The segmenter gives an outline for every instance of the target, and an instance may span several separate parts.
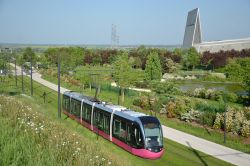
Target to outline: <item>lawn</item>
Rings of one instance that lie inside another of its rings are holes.
[[[63,115],[61,121],[57,117],[57,93],[35,82],[34,83],[34,94],[32,98],[27,96],[20,95],[16,95],[16,99],[24,102],[34,107],[36,111],[42,114],[49,119],[56,122],[60,123],[63,127],[73,131],[80,135],[82,137],[84,137],[84,141],[97,144],[101,152],[109,156],[116,162],[120,165],[230,165],[225,162],[210,156],[198,151],[189,148],[167,139],[164,139],[165,153],[161,159],[155,160],[149,160],[140,158],[133,155],[125,151],[108,141],[102,138],[91,132],[74,121],[70,119]],[[19,80],[17,89],[16,87],[15,89],[14,78],[9,78],[5,80],[7,82],[1,82],[0,92],[9,94],[13,95],[15,94],[19,94],[21,89],[20,78],[17,79]],[[25,91],[29,96],[29,78],[25,78]],[[45,104],[42,95],[43,91],[48,93]]]

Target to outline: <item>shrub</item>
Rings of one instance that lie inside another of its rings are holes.
[[[250,107],[245,107],[244,109],[245,115],[247,120],[250,120]]]
[[[200,111],[207,112],[223,112],[224,110],[224,109],[223,105],[213,104],[209,104],[205,101],[200,101],[195,105],[195,109]]]
[[[197,121],[201,114],[199,111],[192,109],[188,112],[184,113],[182,113],[180,119],[187,122]]]
[[[216,117],[216,113],[214,112],[203,112],[199,117],[199,123],[204,124],[202,125],[206,125],[212,127],[215,121]]]
[[[232,108],[228,108],[228,110],[226,113],[226,131],[228,132],[232,132],[232,133],[241,135],[245,137],[249,136],[250,130],[250,121],[246,119],[246,113],[244,109],[242,110],[234,109]],[[215,121],[213,127],[213,128],[220,129],[224,129],[224,113],[218,113],[217,112]]]
[[[139,98],[135,98],[133,101],[133,105],[137,106],[141,106],[141,99]]]
[[[180,99],[176,99],[175,102],[176,103],[175,106],[175,111],[174,112],[176,116],[180,118],[181,116],[181,114],[186,113],[189,109],[186,104],[185,100]]]
[[[240,129],[240,134],[245,137],[248,137],[250,134],[250,121],[248,120],[244,120],[242,126],[241,131]]]
[[[176,116],[175,113],[175,109],[176,105],[175,102],[171,101],[166,105],[167,117],[170,118],[174,118]]]
[[[213,128],[217,129],[221,129],[222,125],[222,120],[223,116],[219,113],[216,113],[216,117],[213,125]]]
[[[224,94],[228,102],[231,102],[236,103],[238,100],[238,95],[234,93],[230,92]]]
[[[155,92],[159,94],[179,94],[182,92],[173,84],[175,83],[169,82],[164,82],[152,81],[150,84],[151,89]]]

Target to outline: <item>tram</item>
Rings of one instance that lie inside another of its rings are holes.
[[[104,138],[109,140],[118,146],[135,155],[143,158],[154,159],[160,158],[164,154],[163,141],[163,137],[161,125],[159,121],[156,117],[151,116],[141,113],[130,110],[122,106],[109,104],[87,96],[74,92],[70,91],[66,91],[63,95],[63,104],[62,102],[63,113],[72,119],[77,121],[84,126],[90,130],[96,133]]]

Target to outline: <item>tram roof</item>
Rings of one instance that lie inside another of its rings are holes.
[[[67,90],[64,94],[68,96],[78,100],[81,101],[83,99],[84,99],[92,103],[95,103],[95,107],[99,108],[100,109],[104,110],[110,113],[112,113],[114,110],[115,112],[114,114],[125,118],[133,121],[137,120],[140,117],[147,116],[149,116],[143,113],[137,112],[136,112],[119,105],[108,104],[108,103],[100,101],[94,98],[80,94],[76,92],[68,91]]]

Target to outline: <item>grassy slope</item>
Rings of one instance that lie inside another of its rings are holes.
[[[34,102],[38,108],[38,110],[47,116],[56,121],[61,122],[64,126],[73,130],[77,132],[86,138],[90,141],[96,141],[96,143],[100,145],[100,149],[111,156],[111,158],[114,158],[122,163],[126,165],[230,165],[223,161],[222,161],[198,151],[186,147],[170,140],[164,139],[164,144],[166,151],[164,155],[161,159],[155,160],[148,160],[137,157],[128,153],[115,145],[91,132],[87,129],[81,126],[71,119],[67,118],[63,115],[61,121],[57,119],[57,102],[55,102],[57,98],[56,93],[45,87],[44,87],[37,83],[34,83],[34,95],[33,99],[26,97],[27,98],[20,97],[21,100],[24,100],[28,103]],[[41,95],[43,91],[52,92],[48,96],[47,102],[44,105]],[[28,86],[29,88],[29,80],[30,79],[26,78],[26,93],[29,94]],[[4,92],[5,91],[9,91],[11,89],[4,88]],[[0,92],[3,90],[0,87]]]

